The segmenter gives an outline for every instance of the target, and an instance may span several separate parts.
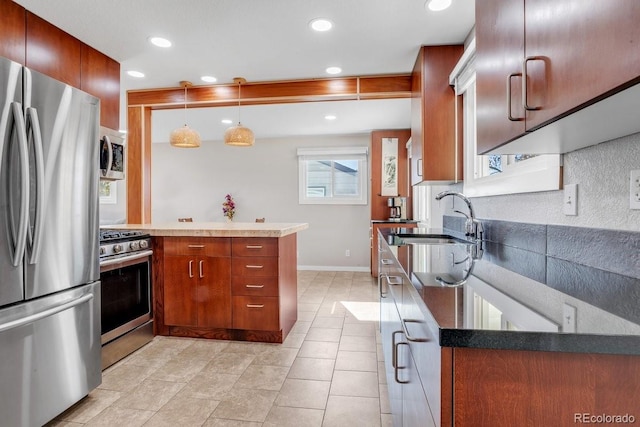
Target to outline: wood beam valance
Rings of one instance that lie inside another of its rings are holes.
[[[242,85],[240,101],[242,105],[254,105],[330,101],[411,98],[411,74],[400,74],[398,75],[370,76],[248,83]],[[127,173],[127,223],[151,223],[151,128],[152,110],[185,108],[185,93],[182,87],[165,88],[127,91],[128,128]],[[238,105],[238,86],[234,84],[221,84],[219,85],[193,86],[188,89],[187,100],[187,108],[220,107]]]
[[[349,77],[319,79],[247,83],[242,85],[240,101],[244,105],[276,104],[287,103],[325,101],[411,98],[411,74],[396,75]],[[188,91],[187,107],[197,108],[230,106],[238,103],[238,86],[234,84],[223,84],[221,85],[193,86]],[[128,106],[144,106],[154,109],[165,109],[184,108],[185,102],[184,90],[178,87],[128,91]]]

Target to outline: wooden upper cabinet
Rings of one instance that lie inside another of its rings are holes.
[[[478,151],[483,152],[525,134],[525,112],[521,102],[522,84],[522,58],[524,58],[524,0],[484,0],[476,5],[476,83],[477,139]]]
[[[17,62],[21,64],[25,64],[25,46],[26,24],[26,9],[10,0],[0,0],[0,56],[4,57]]]
[[[0,0],[0,55],[96,96],[101,99],[101,125],[113,129],[119,129],[120,93],[120,63],[85,44],[53,25],[26,10],[21,6],[10,0]]]
[[[26,66],[77,88],[81,88],[81,48],[82,44],[79,40],[37,16],[27,11],[26,16]]]
[[[83,44],[81,51],[81,84],[80,89],[101,99],[101,112],[100,123],[104,126],[116,130],[120,128],[119,124],[120,120],[119,114],[120,108],[120,64],[116,61],[87,45]]]
[[[371,220],[384,220],[389,219],[390,212],[387,204],[388,198],[393,195],[381,195],[383,173],[382,142],[383,138],[397,138],[398,142],[397,164],[397,179],[398,193],[392,196],[407,197],[407,201],[406,214],[408,219],[411,219],[412,208],[411,207],[411,191],[408,177],[409,165],[406,144],[411,137],[411,131],[407,129],[403,130],[376,130],[371,133],[371,203]]]
[[[525,19],[526,58],[533,58],[527,61],[527,96],[529,105],[540,109],[527,111],[527,130],[532,130],[562,115],[567,114],[640,81],[640,1],[614,0],[590,2],[588,7],[584,7],[584,0],[526,0]]]
[[[515,139],[613,94],[640,82],[640,24],[640,2],[624,0],[594,2],[585,8],[580,0],[484,0],[476,4],[477,135],[478,153],[485,153]]]
[[[411,124],[411,185],[423,182],[456,182],[462,179],[463,164],[461,131],[456,139],[456,128],[462,124],[456,122],[456,107],[461,111],[461,100],[457,99],[453,89],[449,84],[448,77],[463,53],[463,45],[454,45],[450,46],[423,46],[419,52],[412,75]]]

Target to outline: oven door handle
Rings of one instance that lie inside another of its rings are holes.
[[[145,250],[147,251],[138,252],[134,254],[122,257],[112,259],[108,259],[100,262],[100,267],[109,266],[117,264],[124,262],[132,261],[144,258],[149,256],[153,254],[153,250]]]

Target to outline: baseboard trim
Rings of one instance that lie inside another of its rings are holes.
[[[324,271],[342,271],[365,272],[369,272],[371,271],[369,267],[345,266],[324,266],[302,265],[298,265],[297,268],[299,270]]]

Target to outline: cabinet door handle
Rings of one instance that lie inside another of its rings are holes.
[[[202,260],[200,260],[199,263],[199,277],[202,278],[204,277],[203,265],[204,261]]]
[[[506,93],[507,93],[506,99],[507,105],[507,116],[510,121],[520,121],[524,120],[524,117],[521,118],[512,116],[511,104],[512,98],[512,88],[511,81],[512,77],[522,76],[522,73],[512,73],[507,76],[507,89]]]
[[[264,308],[264,304],[246,304],[246,307],[249,308]]]
[[[387,296],[387,292],[384,292],[383,289],[383,285],[382,280],[383,274],[379,274],[378,277],[378,282],[379,294],[380,298],[386,298]]]
[[[416,165],[417,170],[417,174],[420,178],[421,177],[423,176],[422,169],[422,162],[423,162],[422,158],[418,158],[420,159],[417,159],[417,167]]]
[[[245,265],[246,268],[253,269],[261,269],[265,266],[261,265]]]
[[[193,260],[190,260],[188,266],[188,270],[189,278],[193,278]]]
[[[407,324],[408,323],[423,323],[419,320],[415,319],[402,319],[402,324],[403,332],[408,341],[415,342],[427,342],[430,340],[426,338],[417,338],[410,335],[408,331]]]
[[[401,330],[397,330],[392,333],[392,345],[393,349],[392,354],[392,359],[391,364],[392,362],[392,367],[395,369],[397,365],[397,361],[396,346],[396,335],[404,332]]]
[[[528,101],[527,78],[528,74],[527,73],[527,65],[529,61],[540,60],[544,62],[545,58],[541,56],[530,56],[524,58],[522,65],[522,76],[523,80],[522,85],[522,103],[525,110],[530,111],[540,110],[542,108],[539,106],[536,107],[528,105]]]
[[[245,285],[246,288],[264,288],[264,285],[246,284],[248,285]]]
[[[399,276],[390,276],[386,275],[385,277],[388,284],[391,285],[398,285],[402,284],[402,278]]]
[[[249,249],[261,249],[264,247],[261,245],[246,245],[246,248]]]
[[[398,356],[397,355],[398,349],[400,345],[404,345],[409,346],[409,344],[405,342],[399,342],[394,345],[394,349],[393,352],[395,356],[396,362],[396,366],[394,366],[394,378],[397,383],[402,384],[406,384],[410,382],[409,380],[401,380],[399,377],[399,372],[401,369],[405,369],[407,367],[397,365],[397,360]]]
[[[190,244],[189,243],[188,248],[191,248],[200,249],[205,247],[205,245],[200,245]]]

